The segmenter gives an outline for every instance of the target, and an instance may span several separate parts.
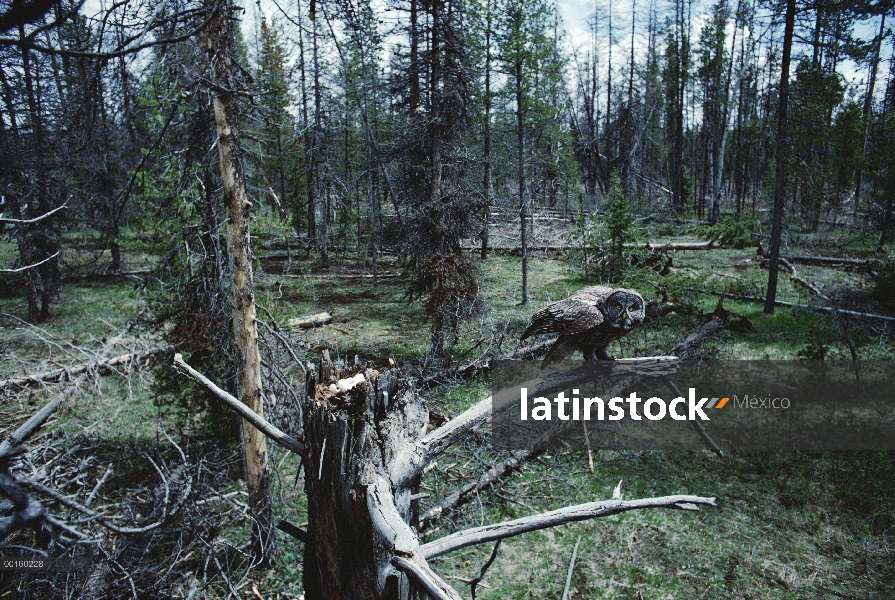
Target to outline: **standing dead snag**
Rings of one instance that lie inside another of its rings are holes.
[[[231,1],[205,0],[205,7],[213,17],[205,34],[213,88],[212,99],[220,167],[227,218],[227,251],[232,279],[230,294],[232,306],[232,327],[237,356],[237,396],[251,411],[263,415],[262,382],[251,259],[249,226],[252,206],[248,199],[240,148],[238,104],[234,95],[238,87],[234,71],[231,44],[233,22],[230,17],[234,7]],[[262,566],[270,565],[274,538],[267,451],[265,437],[260,431],[242,422],[243,457],[253,519],[252,532],[252,554],[255,561]]]
[[[349,369],[339,373],[340,379],[330,377],[332,365],[321,363],[321,382],[310,377],[303,405],[304,440],[290,438],[260,416],[247,414],[250,410],[180,361],[175,362],[176,369],[209,388],[214,394],[236,408],[271,439],[302,456],[308,505],[308,526],[300,535],[304,544],[304,591],[307,597],[326,600],[410,600],[415,589],[439,600],[456,600],[462,597],[430,568],[426,560],[466,546],[500,540],[534,530],[645,508],[697,509],[699,505],[715,505],[714,498],[684,495],[634,500],[614,499],[568,507],[508,522],[461,531],[421,545],[417,528],[411,524],[419,523],[417,493],[425,469],[448,448],[466,438],[491,418],[491,398],[485,399],[442,426],[426,434],[429,417],[424,400],[416,394],[413,383],[398,378],[394,372],[380,373],[371,369],[361,370],[364,379],[356,384]]]

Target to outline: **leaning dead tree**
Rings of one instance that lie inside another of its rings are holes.
[[[325,353],[317,373],[309,372],[302,404],[302,439],[287,435],[175,356],[174,369],[199,383],[235,410],[272,441],[300,455],[305,473],[305,490],[308,501],[307,531],[288,524],[280,527],[304,542],[304,590],[306,597],[327,600],[407,600],[416,590],[439,600],[460,599],[460,595],[429,567],[428,560],[464,547],[493,542],[535,530],[646,508],[697,510],[699,505],[715,505],[715,498],[681,495],[633,500],[612,499],[572,506],[502,523],[468,529],[422,544],[419,538],[418,493],[422,477],[440,455],[484,425],[491,418],[492,404],[490,396],[439,428],[427,432],[429,416],[424,400],[417,395],[413,381],[402,379],[396,371],[379,372],[365,367],[334,368]]]

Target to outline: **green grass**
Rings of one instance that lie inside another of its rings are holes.
[[[507,539],[497,560],[477,590],[480,598],[559,598],[574,541],[582,535],[573,581],[574,598],[890,598],[895,584],[891,538],[895,521],[895,466],[892,453],[736,453],[722,461],[706,453],[610,452],[596,452],[593,473],[583,452],[555,452],[531,462],[468,505],[436,523],[425,535],[430,540],[461,528],[510,519],[571,504],[608,498],[621,479],[625,498],[686,493],[717,496],[720,506],[693,513],[677,511],[640,511]],[[314,272],[304,260],[287,275],[275,264],[256,269],[256,298],[280,323],[328,309],[335,318],[331,325],[291,333],[295,340],[417,365],[428,354],[429,328],[420,304],[406,302],[407,279],[385,277],[374,290],[359,260],[337,257],[329,273]],[[82,362],[71,344],[98,349],[146,304],[146,298],[130,284],[67,285],[52,308],[52,318],[38,330],[4,316],[2,342],[11,344],[0,358],[0,376],[21,373],[37,364],[48,367]],[[493,256],[481,262],[483,307],[461,326],[453,360],[461,364],[475,359],[499,339],[504,352],[514,349],[533,311],[588,284],[577,270],[558,260],[530,259],[530,303],[521,307],[521,271],[518,257]],[[52,425],[74,444],[85,435],[123,446],[157,440],[159,419],[168,432],[189,435],[169,413],[158,409],[150,391],[151,375],[144,373],[127,382],[114,377],[101,378],[64,409]],[[751,320],[754,332],[723,332],[702,347],[701,355],[732,359],[797,358],[801,350],[822,340],[829,358],[850,358],[842,327],[830,317],[802,310],[778,308],[773,315],[764,315],[761,304],[725,299],[724,307]],[[656,285],[665,287],[672,299],[711,313],[718,297],[693,290],[707,289],[762,296],[767,275],[755,262],[753,249],[675,252],[673,272],[666,277],[638,269],[618,284],[640,290],[649,299],[657,297]],[[501,458],[481,434],[448,452],[422,482],[434,503]],[[618,356],[663,354],[701,322],[682,312],[655,319],[610,349]],[[298,525],[307,519],[297,459],[272,447],[276,515]],[[422,391],[431,411],[451,418],[490,393],[487,376]],[[262,594],[300,590],[302,545],[297,541],[279,534],[282,554],[279,569],[250,575]],[[491,551],[491,546],[461,550],[432,562],[432,567],[468,598],[465,580],[475,575]],[[844,320],[860,359],[895,357],[890,331],[876,323]],[[798,267],[800,273],[831,291],[862,286],[859,276],[833,269]],[[12,425],[47,400],[36,389],[7,399],[2,411]],[[797,302],[817,302],[783,274],[778,298]],[[0,312],[23,318],[27,312],[23,296],[0,298]],[[842,240],[843,252],[867,250],[868,240]],[[128,260],[143,264],[153,249],[144,242]],[[812,237],[801,253],[823,253],[822,239]],[[223,533],[234,541],[247,537],[244,523]],[[227,491],[242,489],[235,480]],[[382,272],[398,272],[384,263]],[[0,251],[12,256],[8,243]]]

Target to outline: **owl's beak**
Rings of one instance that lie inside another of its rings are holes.
[[[623,323],[623,327],[625,330],[629,330],[633,328],[634,327],[634,323],[632,318],[628,315],[626,315],[626,316]]]

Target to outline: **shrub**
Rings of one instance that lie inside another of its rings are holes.
[[[758,221],[750,215],[726,215],[716,224],[712,226],[700,226],[696,231],[701,235],[723,247],[739,249],[754,245],[754,239],[752,234],[758,227]]]
[[[625,245],[636,241],[634,223],[628,198],[624,194],[619,177],[613,172],[609,196],[604,208],[604,215],[590,214],[581,217],[572,232],[570,238],[572,249],[568,258],[583,267],[585,279],[590,278],[592,268],[594,273],[599,279],[609,282],[621,280],[630,265],[629,255],[625,250]]]

